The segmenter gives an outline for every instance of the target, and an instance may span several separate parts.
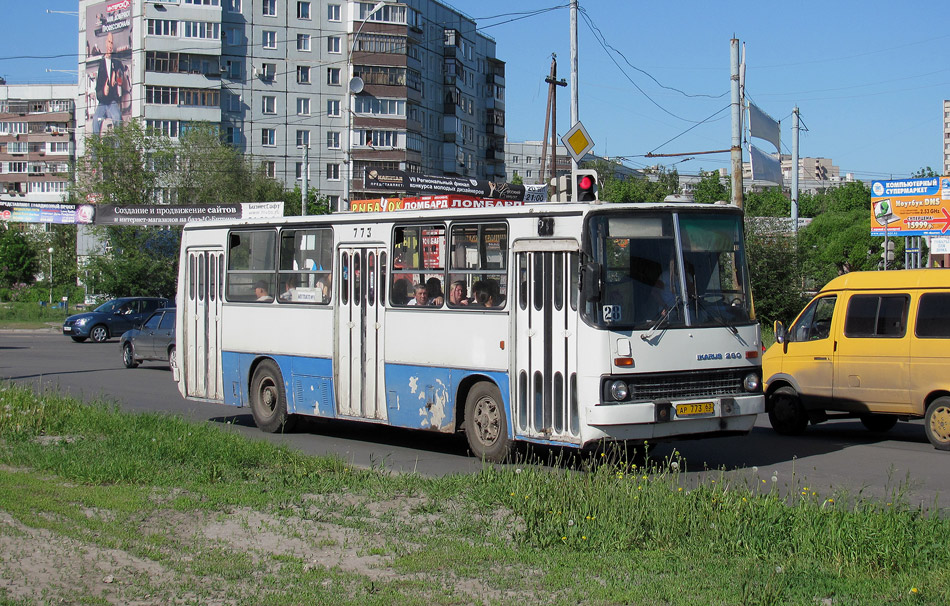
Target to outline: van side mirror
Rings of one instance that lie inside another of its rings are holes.
[[[601,265],[595,262],[591,262],[581,266],[581,273],[580,277],[581,281],[581,294],[584,300],[589,301],[596,301],[601,299],[601,276],[602,272]]]
[[[776,343],[784,344],[787,336],[785,328],[781,321],[775,321],[773,326]]]

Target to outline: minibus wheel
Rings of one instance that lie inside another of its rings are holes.
[[[257,426],[263,431],[270,433],[282,431],[290,431],[292,427],[292,420],[287,411],[286,399],[283,380],[279,368],[273,360],[264,360],[258,365],[253,374],[250,387],[250,399],[252,415]]]
[[[860,419],[865,428],[872,432],[883,433],[892,429],[896,424],[898,420],[896,416],[880,414],[870,414],[861,414]]]
[[[500,392],[493,383],[482,382],[473,386],[466,399],[464,426],[467,441],[474,456],[490,462],[501,463],[510,455],[513,443],[508,436],[507,420]]]
[[[792,387],[785,386],[776,390],[768,396],[769,400],[768,413],[770,424],[777,433],[784,435],[801,435],[807,427],[809,419],[799,396]]]
[[[925,418],[925,430],[928,439],[933,445],[937,449],[946,451],[950,450],[950,397],[945,396],[936,399],[928,406]]]

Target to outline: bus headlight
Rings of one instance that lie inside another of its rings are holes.
[[[616,380],[611,383],[610,388],[610,396],[616,401],[623,401],[628,397],[629,393],[627,385],[624,381]]]
[[[760,388],[760,381],[759,376],[755,373],[749,373],[744,377],[743,385],[746,391],[751,392],[757,392]]]

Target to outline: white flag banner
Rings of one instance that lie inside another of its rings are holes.
[[[749,147],[753,180],[766,181],[774,183],[780,187],[783,183],[780,159],[775,155],[764,152],[753,145],[749,143]]]
[[[774,144],[777,152],[780,152],[780,123],[772,118],[750,102],[748,105],[749,111],[749,124],[751,136],[766,140]]]

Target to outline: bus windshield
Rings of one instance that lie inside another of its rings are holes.
[[[615,214],[609,213],[592,216],[588,224],[589,254],[600,274],[600,288],[586,292],[590,298],[584,305],[586,319],[594,325],[616,329],[678,328],[704,326],[730,326],[750,323],[753,319],[749,282],[743,239],[741,214],[701,212]]]

